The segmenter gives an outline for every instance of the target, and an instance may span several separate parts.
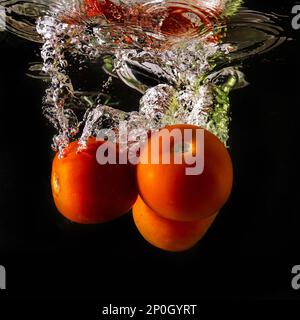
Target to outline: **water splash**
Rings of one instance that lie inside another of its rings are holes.
[[[286,39],[284,32],[284,28],[279,24],[280,18],[274,14],[268,14],[246,9],[244,9],[231,18],[230,22],[227,26],[227,33],[224,41],[235,45],[235,50],[230,54],[231,61],[240,61],[247,58],[252,55],[261,54],[273,49],[282,44]]]
[[[285,38],[276,16],[240,8],[241,0],[205,0],[173,1],[166,0],[144,1],[125,0],[121,1],[97,0],[33,1],[25,2],[0,0],[0,4],[6,8],[8,30],[26,39],[43,43],[41,54],[44,64],[31,65],[29,73],[35,77],[42,78],[49,77],[51,84],[46,93],[44,101],[44,113],[59,133],[53,138],[53,148],[62,152],[71,139],[79,138],[81,147],[85,146],[86,139],[91,135],[97,135],[101,129],[117,127],[121,122],[126,124],[134,136],[133,143],[141,141],[144,130],[159,129],[167,124],[188,123],[203,126],[215,134],[226,144],[230,120],[228,95],[231,89],[247,85],[244,76],[234,64],[250,56],[268,51],[282,43]],[[142,94],[138,110],[127,112],[114,108],[109,93],[109,86],[114,78],[121,79],[124,83]],[[75,64],[80,70],[90,63],[102,69],[110,76],[104,86],[99,84],[98,91],[80,90],[74,86],[74,80],[71,75]]]
[[[49,2],[37,0],[37,1],[32,0],[27,2],[16,0],[9,0],[5,1],[1,0],[0,3],[0,7],[5,8],[5,16],[4,14],[0,16],[0,19],[5,19],[5,25],[8,31],[13,33],[20,37],[31,41],[38,42],[42,42],[41,37],[37,34],[36,29],[36,18],[44,15],[48,13],[49,7]]]

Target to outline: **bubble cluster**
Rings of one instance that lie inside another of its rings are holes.
[[[246,85],[243,75],[234,64],[252,55],[267,51],[283,42],[282,29],[278,23],[276,16],[240,8],[242,0],[193,0],[183,1],[163,0],[150,1],[146,0],[50,0],[28,0],[24,2],[17,0],[0,0],[1,5],[5,7],[7,29],[23,38],[42,43],[41,55],[43,63],[31,64],[28,73],[32,77],[50,80],[50,84],[45,95],[43,111],[45,115],[58,131],[53,140],[53,148],[63,153],[64,148],[74,139],[79,139],[83,147],[88,136],[97,134],[103,129],[113,129],[124,122],[139,142],[141,138],[141,128],[145,130],[156,130],[168,124],[187,123],[203,126],[215,134],[226,144],[228,137],[228,129],[230,121],[228,96],[231,89]],[[118,77],[125,84],[141,93],[142,95],[135,111],[128,112],[122,111],[122,105],[111,98],[110,88]],[[86,88],[82,90],[76,86],[76,80],[81,77],[79,72],[74,76],[71,71],[76,63],[79,71],[83,71],[91,63],[109,76],[107,80],[90,90]]]
[[[133,7],[131,3],[125,3],[121,13],[127,12],[126,25],[123,24],[125,17],[121,14],[117,16],[110,11],[104,11],[104,15],[111,15],[111,21],[107,21],[107,17],[100,16],[92,23],[90,17],[74,20],[61,15],[44,16],[39,18],[37,22],[37,30],[44,42],[41,54],[43,61],[43,72],[51,76],[51,85],[46,93],[44,110],[45,114],[58,130],[58,134],[54,138],[53,148],[62,152],[72,138],[78,135],[83,147],[87,138],[105,127],[113,128],[125,122],[130,130],[136,134],[136,141],[140,141],[141,128],[145,130],[156,130],[168,124],[181,123],[187,123],[201,125],[208,128],[208,119],[214,104],[214,85],[212,80],[205,79],[215,67],[214,59],[216,55],[226,55],[228,46],[212,39],[216,32],[209,27],[204,32],[200,27],[198,34],[191,34],[187,37],[169,37],[161,29],[166,18],[166,11],[176,5],[171,2],[163,1],[154,3],[143,3]],[[71,78],[68,74],[68,61],[67,56],[90,61],[109,57],[109,66],[105,70],[118,77],[129,86],[143,93],[139,110],[132,112],[125,112],[108,106],[97,103],[88,97],[84,100],[91,102],[85,106],[87,110],[83,118],[79,119],[74,110],[76,104],[81,103],[75,93]],[[190,19],[193,27],[197,24],[195,20],[195,12],[203,13],[205,9],[216,14],[216,7],[195,7],[195,2],[188,4],[176,3],[185,15],[184,19]],[[156,85],[152,86],[147,85],[137,77],[137,73],[144,75],[148,73],[156,81]],[[155,17],[150,15],[151,10],[156,12]],[[198,18],[204,20],[203,16],[199,14]],[[123,18],[121,26],[119,20]],[[217,128],[214,133],[219,134]],[[72,13],[71,17],[77,16]]]

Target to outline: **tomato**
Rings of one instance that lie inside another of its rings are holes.
[[[217,213],[207,218],[190,222],[184,222],[167,219],[156,213],[147,206],[139,196],[138,199],[134,205],[132,210],[133,212],[133,218],[136,226],[143,237],[146,240],[153,245],[163,250],[177,252],[189,249],[195,245],[205,234],[216,217]]]
[[[66,148],[64,157],[60,159],[57,154],[53,161],[51,181],[53,197],[58,211],[70,220],[78,223],[89,224],[105,222],[116,218],[129,211],[137,197],[137,189],[135,177],[135,167],[129,164],[107,164],[101,165],[97,162],[96,155],[98,147],[102,145],[105,141],[98,141],[94,138],[89,138],[86,150],[78,151],[78,141],[73,142]],[[118,152],[118,144],[108,143],[109,148],[116,147]]]
[[[233,177],[233,172],[231,159],[227,150],[221,141],[214,135],[208,131],[192,125],[182,124],[178,125],[168,126],[150,137],[141,151],[140,162],[137,167],[137,181],[140,195],[145,203],[153,210],[166,218],[181,221],[192,221],[207,217],[218,211],[226,202],[231,192]],[[157,164],[153,163],[152,159],[153,155],[159,156]],[[182,139],[187,132],[191,133],[187,140]],[[162,157],[170,158],[169,164],[164,162]],[[162,140],[169,141],[169,146],[163,145]],[[172,137],[170,134],[175,133],[175,131],[181,135]],[[203,140],[196,136],[203,132]],[[175,162],[178,155],[182,163]],[[198,160],[192,165],[193,156]],[[204,165],[202,174],[201,172],[201,162]],[[193,170],[193,175],[191,171],[187,175],[187,170]]]
[[[171,5],[170,6],[154,7],[153,11],[148,12],[148,6],[142,3],[134,3],[130,6],[126,5],[119,5],[110,0],[84,0],[86,11],[88,17],[96,17],[101,16],[106,18],[109,22],[116,23],[122,23],[126,22],[141,27],[146,30],[153,31],[160,25],[160,31],[167,36],[180,36],[191,32],[195,33],[199,33],[199,25],[193,21],[194,15],[198,17],[199,21],[210,30],[212,29],[212,24],[217,18],[211,14],[209,10],[205,11],[199,7],[194,6],[187,8],[181,6]]]
[[[87,12],[87,15],[90,17],[103,16],[108,20],[112,22],[123,22],[125,18],[125,12],[121,5],[116,5],[113,1],[107,0],[101,0],[103,1],[95,0],[84,0]]]
[[[211,22],[210,18],[208,13],[204,12],[199,8],[194,8],[195,12],[190,11],[192,8],[183,8],[179,6],[178,7],[174,6],[169,6],[171,7],[167,7],[167,14],[162,24],[161,29],[162,33],[166,35],[176,35],[178,36],[183,35],[192,31],[195,32],[199,32],[199,26],[193,23],[193,19],[190,18],[190,16],[197,16],[205,26],[209,26]]]

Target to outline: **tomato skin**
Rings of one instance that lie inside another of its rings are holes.
[[[104,16],[107,20],[114,22],[123,22],[125,18],[125,13],[121,5],[117,5],[113,2],[109,0],[101,0],[103,1],[95,0],[84,0],[87,12],[88,17]]]
[[[139,196],[132,209],[134,222],[137,228],[146,241],[163,250],[174,252],[184,251],[190,249],[203,237],[211,225],[217,215],[217,213],[207,218],[190,222],[184,222],[167,219],[156,213],[146,205]]]
[[[77,153],[78,141],[73,142],[66,148],[64,157],[60,159],[57,154],[54,158],[52,167],[51,184],[54,201],[59,212],[71,221],[84,224],[102,223],[116,218],[129,211],[137,198],[137,190],[135,176],[135,167],[129,164],[110,164],[100,165],[96,159],[96,154],[98,147],[104,143],[104,141],[97,141],[93,138],[89,138],[86,149]],[[112,143],[110,147],[115,147]]]
[[[112,0],[84,0],[86,11],[88,17],[96,17],[101,16],[106,18],[109,22],[118,23],[123,23],[125,22],[142,27],[146,30],[152,29],[158,27],[157,23],[151,21],[153,16],[156,17],[164,17],[160,27],[160,32],[167,36],[182,36],[191,32],[195,33],[199,31],[199,26],[195,25],[187,16],[192,13],[191,8],[184,8],[180,6],[169,6],[158,8],[149,13],[143,3],[138,3],[131,5],[129,9],[128,6],[117,5]],[[197,8],[194,7],[195,12],[193,14],[197,15],[207,29],[212,30],[212,22],[216,20],[217,12],[215,12],[215,17],[209,12],[197,7]]]
[[[152,164],[147,154],[151,155],[151,142],[156,146],[159,142],[159,135],[155,134],[150,138],[141,152],[141,161],[137,167],[137,178],[139,193],[145,203],[153,210],[166,218],[181,221],[192,221],[207,217],[218,211],[226,203],[231,192],[233,177],[233,172],[231,159],[225,147],[219,139],[211,133],[204,129],[204,169],[202,174],[198,175],[186,175],[187,163],[175,164],[174,162],[169,164]],[[183,133],[184,129],[196,130],[201,128],[196,126],[183,124],[183,125],[166,126],[166,130],[179,129]],[[191,142],[192,150],[196,150],[196,142],[193,135],[193,139]],[[159,150],[161,155],[164,152],[160,144]],[[175,140],[171,144],[171,148],[177,143]]]
[[[173,6],[167,6],[167,13],[166,17],[163,22],[161,28],[162,33],[166,35],[174,35],[178,36],[186,34],[190,32],[199,32],[199,26],[194,25],[192,21],[188,18],[186,16],[191,13],[190,9]],[[206,27],[209,28],[211,23],[210,14],[198,8],[195,12],[194,12]]]

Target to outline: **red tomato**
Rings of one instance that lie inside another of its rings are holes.
[[[195,13],[191,13],[190,8],[184,8],[173,6],[167,7],[167,15],[162,24],[161,29],[162,33],[168,35],[179,35],[188,33],[192,31],[195,32],[199,32],[199,27],[191,21],[193,20],[189,18],[189,15],[197,14],[199,19],[200,19],[204,26],[209,26],[211,22],[208,13],[203,12],[199,7],[197,11],[195,7]]]
[[[117,5],[113,2],[109,0],[84,0],[87,12],[87,15],[90,17],[99,16],[103,16],[108,20],[112,22],[123,22],[125,17],[125,12],[121,5]]]
[[[203,129],[204,135],[203,141],[197,138],[197,134],[201,128],[196,126],[183,124],[179,125],[168,126],[152,136],[142,150],[141,155],[140,162],[137,167],[137,180],[140,195],[145,203],[153,210],[166,218],[181,221],[192,221],[207,217],[218,211],[226,202],[231,192],[233,177],[233,172],[231,159],[223,143],[214,135],[208,131]],[[202,174],[188,175],[186,169],[190,169],[196,165],[185,160],[192,160],[195,156],[198,160],[198,167],[200,167],[202,158],[204,166]],[[188,140],[183,140],[185,129],[192,133]],[[151,157],[157,153],[159,157],[157,164],[153,163]],[[173,129],[180,133],[180,137],[171,137],[170,133],[174,133]],[[162,140],[169,141],[170,146],[166,147],[162,144]],[[162,157],[170,158],[170,163],[164,163]],[[179,156],[182,160],[182,164],[177,164],[175,160]]]
[[[109,164],[101,165],[97,162],[96,155],[98,147],[102,145],[105,141],[98,141],[94,138],[89,138],[86,150],[78,152],[78,140],[72,143],[65,149],[65,156],[60,160],[57,154],[53,161],[51,183],[54,200],[58,211],[70,220],[79,223],[88,224],[105,222],[116,218],[129,211],[137,197],[137,190],[135,176],[135,167],[129,164]],[[119,146],[111,143],[108,148],[114,148]]]
[[[163,18],[161,23],[160,30],[164,35],[171,36],[178,36],[193,32],[194,33],[199,33],[199,26],[192,21],[191,16],[197,15],[202,24],[212,30],[212,21],[218,19],[209,12],[211,11],[206,11],[194,5],[190,8],[185,8],[179,5],[156,7],[154,11],[147,12],[148,5],[146,6],[142,3],[135,3],[131,6],[119,5],[110,0],[84,0],[87,14],[90,17],[94,17],[101,16],[106,18],[109,22],[118,23],[123,23],[126,21],[132,25],[139,26],[149,31],[157,29],[159,21]],[[190,10],[193,6],[194,12]]]
[[[163,250],[177,252],[187,250],[194,246],[205,234],[216,217],[217,213],[207,218],[190,222],[175,221],[162,217],[149,208],[139,196],[132,210],[135,224],[142,236],[151,244]]]

